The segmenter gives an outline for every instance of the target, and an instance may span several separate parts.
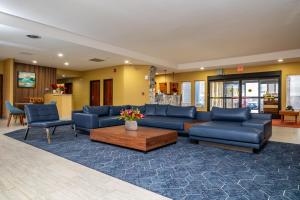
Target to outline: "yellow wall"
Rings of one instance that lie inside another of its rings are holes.
[[[300,63],[290,63],[284,64],[285,63],[281,64],[269,65],[250,67],[245,67],[243,73],[263,72],[270,71],[277,71],[281,70],[282,72],[282,95],[281,99],[282,103],[282,107],[283,109],[286,105],[286,79],[287,75],[295,75],[300,74]],[[156,76],[157,89],[159,87],[159,83],[166,82],[168,83],[168,91],[170,91],[169,88],[169,82],[177,82],[191,81],[192,83],[192,97],[194,97],[195,86],[194,83],[195,80],[205,80],[206,82],[206,89],[205,93],[207,94],[207,76],[213,76],[217,75],[215,70],[211,70],[207,71],[200,71],[181,73],[176,73],[174,76],[174,81],[173,80],[173,74],[168,74],[165,78],[165,75],[160,75]],[[241,72],[237,72],[236,68],[232,68],[230,69],[225,69],[224,72],[226,75],[231,74],[236,74]],[[207,96],[205,101],[206,105],[204,110],[206,110],[207,104]],[[194,104],[194,98],[192,98],[192,104]]]
[[[89,105],[90,87],[90,80],[100,80],[100,102],[103,106],[103,79],[113,79],[113,105],[119,105],[134,104],[139,105],[148,102],[148,93],[149,81],[144,80],[145,75],[147,75],[149,67],[147,66],[124,66],[123,65],[119,66],[111,67],[88,71],[82,72],[80,78],[73,78],[73,99],[74,109],[81,109],[85,105]],[[142,92],[146,93],[143,97]]]
[[[124,94],[123,104],[126,105],[128,104],[133,105],[142,105],[149,102],[149,80],[145,80],[145,76],[149,74],[149,66],[124,66],[124,89],[123,96]]]
[[[13,103],[13,78],[14,60],[12,59],[7,59],[3,61],[3,101],[4,99],[3,106],[3,116],[6,117],[7,115],[6,109],[4,103],[5,105],[5,101],[11,101],[9,102]]]

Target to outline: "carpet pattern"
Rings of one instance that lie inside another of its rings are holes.
[[[300,200],[300,145],[271,142],[258,154],[251,154],[226,150],[190,143],[187,138],[180,138],[176,144],[161,148],[150,152],[146,154],[136,151],[106,144],[90,141],[87,135],[79,134],[76,139],[72,131],[69,127],[59,127],[52,139],[52,144],[48,145],[44,131],[36,129],[30,131],[27,141],[23,141],[24,130],[20,130],[5,134],[8,136],[73,161],[107,174],[173,199],[198,200],[217,200],[221,199],[232,200]]]

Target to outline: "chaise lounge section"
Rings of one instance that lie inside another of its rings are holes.
[[[209,122],[196,125],[189,129],[189,137],[194,140],[211,142],[237,146],[250,148],[255,149],[260,149],[268,140],[272,134],[272,122],[270,114],[254,114],[250,113],[250,109],[246,108],[226,109],[214,107],[210,112],[203,113],[197,118],[204,119]]]

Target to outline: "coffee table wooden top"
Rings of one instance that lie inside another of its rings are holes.
[[[90,134],[90,139],[93,140],[121,146],[135,149],[143,151],[148,151],[169,144],[177,142],[177,132],[173,130],[145,127],[139,127],[137,131],[127,131],[124,126],[114,126],[110,127],[95,129],[93,129]]]

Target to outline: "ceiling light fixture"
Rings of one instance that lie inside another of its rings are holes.
[[[156,71],[156,75],[159,75],[158,71],[157,73]]]
[[[36,35],[32,34],[25,35],[29,38],[32,39],[41,39],[41,36]]]
[[[69,66],[69,62],[65,62],[64,64],[65,66]]]
[[[37,64],[37,61],[36,60],[32,60],[33,65],[34,64]]]
[[[58,53],[57,56],[59,57],[63,57],[65,55],[62,53]]]
[[[200,67],[200,70],[204,70],[205,68],[204,67]]]
[[[283,62],[285,60],[281,59],[276,60],[279,62]]]
[[[124,63],[126,64],[130,64],[130,61],[129,60],[125,60]]]

